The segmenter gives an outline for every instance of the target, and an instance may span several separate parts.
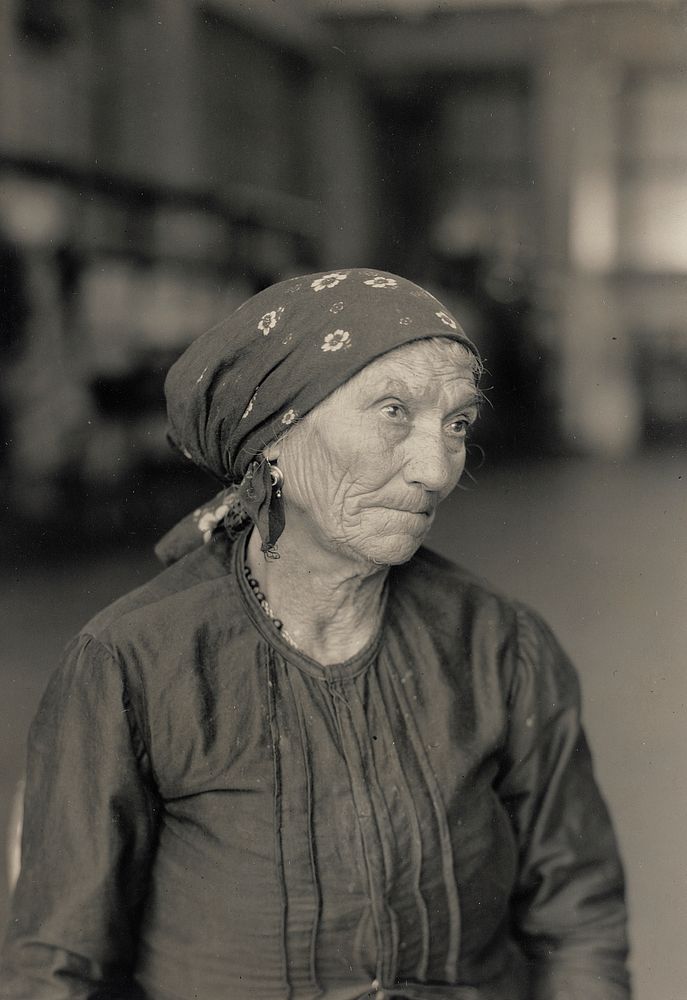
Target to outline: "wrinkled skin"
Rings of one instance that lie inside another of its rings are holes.
[[[473,372],[463,349],[447,340],[439,343],[423,341],[402,347],[376,360],[329,397],[266,454],[277,459],[284,476],[287,531],[291,539],[357,564],[359,573],[367,567],[404,563],[413,555],[429,531],[438,505],[456,487],[465,466],[466,431],[476,418],[478,399]]]

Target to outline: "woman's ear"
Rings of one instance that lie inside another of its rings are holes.
[[[263,450],[264,457],[270,462],[277,462],[281,454],[281,448],[279,443],[275,442]]]

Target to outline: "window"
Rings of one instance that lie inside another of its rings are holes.
[[[529,112],[526,82],[520,75],[506,75],[490,77],[467,77],[456,80],[445,95],[439,112],[440,160],[440,182],[437,189],[438,214],[435,231],[435,243],[449,252],[510,256],[516,248],[526,246],[530,239],[531,216],[530,209],[532,169],[529,154]]]
[[[218,192],[230,192],[233,184],[249,184],[268,190],[307,195],[307,163],[304,159],[304,102],[308,71],[300,58],[287,50],[257,37],[232,22],[206,11],[200,11],[198,18],[200,100],[198,113],[204,121],[203,140],[206,180]]]
[[[687,79],[683,72],[634,73],[627,81],[623,97],[623,138],[620,168],[620,240],[622,263],[627,267],[646,271],[687,272]]]

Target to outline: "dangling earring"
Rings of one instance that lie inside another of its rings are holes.
[[[275,549],[275,545],[285,527],[284,504],[282,494],[283,475],[280,470],[262,455],[260,457],[253,460],[236,489],[237,494],[248,517],[256,526],[262,540],[261,548],[268,558],[280,558]]]
[[[274,464],[270,464],[270,473],[273,489],[275,490],[275,494],[277,498],[281,499],[282,495],[282,487],[284,479],[282,471]]]
[[[268,514],[269,532],[269,538],[273,537],[273,524],[279,524],[276,534],[278,538],[284,528],[284,512],[282,492],[282,487],[284,479],[282,472],[275,463],[269,462],[269,471],[272,488]],[[280,555],[276,543],[268,540],[262,544],[263,558],[272,560],[279,559]]]

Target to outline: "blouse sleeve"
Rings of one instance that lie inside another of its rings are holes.
[[[132,695],[115,658],[94,638],[82,635],[68,646],[61,666],[51,679],[30,730],[22,846],[22,867],[14,895],[0,974],[1,1000],[84,1000],[134,998],[138,995],[131,978],[135,955],[137,921],[146,890],[156,828],[156,800],[146,753],[134,717]]]
[[[512,903],[514,931],[530,963],[533,982],[531,1000],[629,1000],[630,988],[626,962],[628,952],[623,873],[610,818],[594,777],[590,753],[580,721],[580,701],[577,674],[548,628],[532,614],[519,612],[518,662],[509,705],[509,740],[506,765],[499,790],[510,814],[519,844],[519,880]]]

